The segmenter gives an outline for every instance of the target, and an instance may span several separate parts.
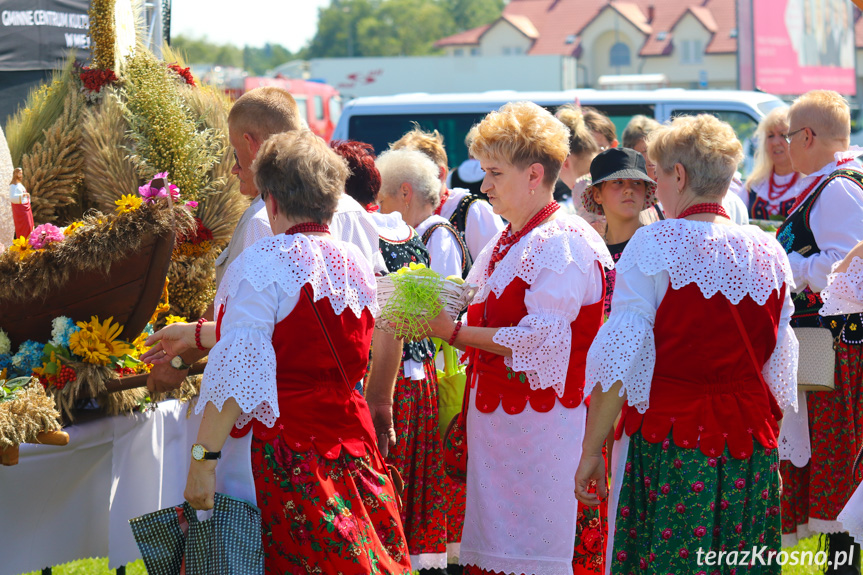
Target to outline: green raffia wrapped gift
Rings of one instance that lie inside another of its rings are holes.
[[[376,326],[407,340],[413,340],[422,335],[421,320],[435,317],[444,308],[452,318],[457,317],[468,305],[476,291],[475,286],[457,283],[420,264],[411,263],[410,266],[378,279],[377,293],[378,303],[381,311]]]

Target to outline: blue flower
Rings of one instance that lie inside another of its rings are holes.
[[[12,356],[8,354],[0,354],[0,370],[10,368],[12,365]]]
[[[18,372],[25,374],[31,373],[34,368],[41,367],[44,344],[32,340],[28,340],[21,344],[18,352],[12,358],[12,363]]]
[[[69,347],[69,336],[74,333],[80,330],[80,329],[70,318],[63,316],[54,319],[52,323],[52,339],[50,343],[59,347]]]

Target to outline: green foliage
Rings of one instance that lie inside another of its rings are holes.
[[[192,89],[181,84],[175,74],[148,52],[140,50],[127,61],[125,71],[127,100],[124,106],[124,113],[130,125],[130,137],[135,143],[135,153],[132,157],[137,166],[142,179],[148,179],[158,172],[168,171],[170,181],[179,187],[184,200],[197,199],[208,187],[208,175],[222,150],[222,143],[214,137],[211,130],[199,130],[179,91]]]
[[[260,48],[247,46],[243,49],[230,44],[217,44],[205,38],[193,38],[182,35],[178,35],[172,38],[172,50],[183,54],[186,62],[193,64],[212,64],[222,66],[239,67],[254,75],[262,75],[268,71],[280,65],[301,57],[283,46],[275,44],[267,44]]]

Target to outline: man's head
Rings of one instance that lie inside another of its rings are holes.
[[[850,111],[846,100],[836,92],[825,90],[813,90],[796,99],[788,111],[788,148],[794,170],[806,174],[814,173],[833,161],[834,154],[848,149],[850,137]]]
[[[241,96],[234,104],[228,116],[230,142],[235,152],[235,164],[232,171],[240,181],[240,192],[247,197],[256,197],[258,193],[251,168],[252,164],[261,145],[272,135],[297,130],[303,126],[298,107],[293,97],[284,89],[273,87],[262,87],[250,91]]]
[[[395,150],[406,149],[419,151],[431,159],[438,166],[439,178],[444,184],[448,173],[448,160],[443,137],[437,130],[431,132],[427,132],[420,129],[419,125],[415,124],[413,129],[405,134],[398,140],[390,145],[390,150]]]

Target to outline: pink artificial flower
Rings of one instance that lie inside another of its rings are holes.
[[[61,229],[49,223],[45,223],[40,225],[33,229],[28,238],[28,242],[34,249],[42,249],[48,246],[48,244],[55,242],[62,242],[65,237]]]
[[[164,171],[156,174],[153,177],[153,179],[167,179],[169,174],[168,171]]]
[[[184,206],[186,209],[190,211],[195,209],[199,206],[197,201],[187,201]]]
[[[179,201],[180,197],[180,192],[179,187],[174,184],[168,184],[168,190],[170,194],[173,201]]]
[[[156,199],[167,197],[167,193],[165,188],[155,188],[149,183],[139,187],[139,193],[146,203],[153,203]]]

